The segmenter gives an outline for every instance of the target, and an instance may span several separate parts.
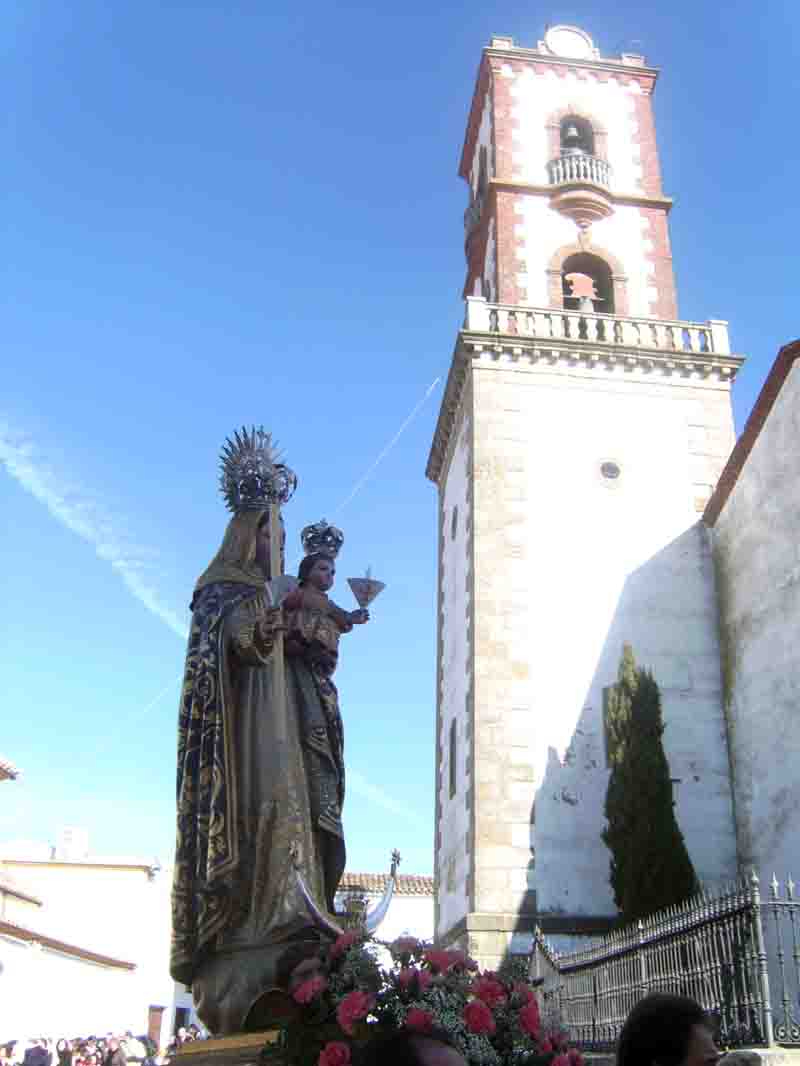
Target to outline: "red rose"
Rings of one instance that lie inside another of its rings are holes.
[[[371,996],[364,992],[357,990],[348,993],[338,1005],[336,1013],[339,1025],[347,1034],[352,1035],[354,1023],[365,1018],[373,1006],[373,1001]]]
[[[413,982],[419,971],[415,967],[402,967],[398,974],[398,983],[403,990],[407,990]]]
[[[293,997],[297,1003],[305,1005],[310,1003],[321,994],[327,986],[327,980],[322,976],[318,975],[308,979],[300,984],[293,992]]]
[[[499,1006],[506,1002],[507,996],[505,988],[501,982],[497,980],[492,976],[484,975],[476,978],[472,983],[471,990],[473,994],[491,1008]]]
[[[556,1056],[551,1062],[550,1066],[570,1066],[569,1059],[567,1055],[562,1053]]]
[[[532,998],[519,1012],[519,1021],[520,1027],[528,1036],[535,1037],[538,1033],[541,1025],[539,1009],[536,1000]]]
[[[418,987],[420,994],[425,992],[425,991],[430,985],[433,979],[432,974],[428,971],[422,970],[417,972],[417,977]]]
[[[478,1035],[491,1035],[496,1031],[496,1025],[491,1010],[484,1002],[478,999],[473,999],[464,1009],[463,1016],[467,1029],[472,1033]]]
[[[433,1016],[428,1012],[418,1008],[413,1008],[407,1013],[405,1024],[407,1028],[413,1029],[419,1032],[429,1032],[433,1026]]]
[[[541,1043],[539,1049],[542,1054],[550,1053],[554,1050],[552,1042],[549,1038],[545,1038]]]
[[[583,1066],[584,1062],[583,1056],[581,1054],[578,1050],[573,1048],[568,1053],[568,1057],[570,1066]]]
[[[355,943],[361,939],[361,935],[356,932],[348,932],[339,936],[330,949],[329,955],[331,960],[335,959],[349,950]]]
[[[351,1059],[350,1047],[347,1043],[337,1041],[327,1043],[320,1053],[318,1060],[318,1066],[349,1066]]]

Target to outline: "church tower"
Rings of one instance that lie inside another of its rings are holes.
[[[631,643],[638,663],[651,668],[662,692],[666,747],[679,822],[699,879],[712,883],[736,873],[735,839],[721,681],[717,607],[708,534],[699,518],[734,442],[729,386],[742,360],[730,353],[726,323],[679,321],[668,229],[671,201],[662,190],[651,100],[658,73],[637,54],[603,58],[585,31],[557,25],[532,49],[496,36],[482,54],[459,168],[470,195],[465,217],[465,318],[456,346],[426,472],[439,496],[439,549],[436,838],[437,936],[493,964],[508,950],[525,950],[537,922],[551,934],[579,935],[602,930],[615,912],[609,884],[609,854],[601,840],[608,770],[604,721],[604,695],[615,680],[623,643]]]

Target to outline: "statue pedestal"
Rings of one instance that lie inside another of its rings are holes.
[[[170,1066],[264,1066],[268,1063],[273,1063],[277,1066],[287,1066],[287,1061],[279,1045],[280,1029],[272,1029],[261,1032],[235,1034],[230,1036],[187,1043],[169,1059]]]

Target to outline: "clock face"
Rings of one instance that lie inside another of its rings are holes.
[[[592,40],[587,33],[573,26],[559,25],[549,29],[545,35],[545,43],[547,47],[553,54],[567,58],[582,59],[593,58],[595,51]]]

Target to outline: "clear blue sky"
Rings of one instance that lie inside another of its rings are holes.
[[[408,873],[432,868],[435,683],[435,491],[423,474],[441,394],[438,386],[376,471],[343,509],[341,504],[448,364],[462,309],[464,188],[455,173],[481,48],[495,32],[533,46],[548,22],[575,22],[590,32],[605,55],[636,48],[663,69],[655,100],[666,193],[675,197],[672,233],[682,319],[729,318],[734,350],[750,356],[734,390],[739,429],[781,343],[800,335],[796,237],[797,229],[799,19],[795,2],[649,5],[622,0],[577,4],[290,4],[283,2],[9,2],[0,14],[4,136],[3,388],[0,403],[3,593],[0,751],[24,769],[23,780],[2,786],[0,839],[53,839],[64,823],[88,826],[94,851],[170,857],[173,835],[175,721],[186,609],[194,581],[218,545],[227,518],[216,485],[217,452],[225,436],[241,423],[262,422],[280,438],[301,485],[286,513],[291,548],[304,524],[325,515],[346,531],[339,575],[361,574],[368,563],[387,586],[369,625],[346,639],[339,676],[350,778],[346,817],[351,869],[381,869],[397,845]],[[337,598],[352,603],[342,579]]]

